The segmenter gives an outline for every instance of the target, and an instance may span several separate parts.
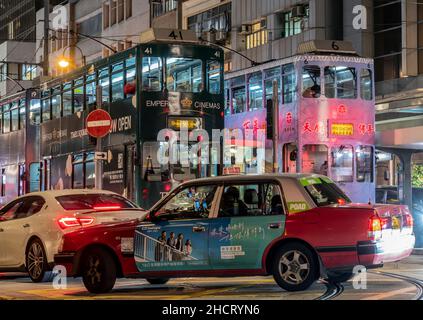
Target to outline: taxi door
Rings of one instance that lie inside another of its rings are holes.
[[[209,185],[197,186],[193,185],[176,191],[170,198],[157,208],[153,208],[150,214],[150,221],[142,223],[137,227],[135,238],[135,255],[137,267],[140,272],[159,271],[198,270],[205,270],[210,269],[210,263],[208,255],[208,239],[211,213],[214,209],[214,199],[218,189],[217,185]]]
[[[283,235],[286,220],[281,189],[277,182],[265,182],[237,183],[224,185],[217,215],[210,225],[209,238],[209,255],[213,269],[260,269],[262,265],[262,257],[267,246],[274,240]]]

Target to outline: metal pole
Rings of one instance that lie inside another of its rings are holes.
[[[278,146],[279,138],[279,85],[277,80],[274,80],[273,83],[273,140],[272,138],[273,146],[273,172],[278,174],[279,170]]]
[[[95,159],[95,189],[100,190],[102,190],[103,186],[103,181],[102,177],[103,171],[103,160],[99,159]],[[102,109],[102,91],[103,89],[101,85],[97,85],[96,90],[96,109]],[[102,138],[97,138],[96,141],[96,152],[102,152]]]
[[[44,45],[43,56],[44,61],[43,68],[43,74],[44,76],[48,76],[49,72],[49,30],[50,30],[49,26],[49,22],[50,4],[49,0],[44,0]]]

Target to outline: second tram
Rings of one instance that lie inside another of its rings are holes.
[[[375,109],[373,71],[373,60],[359,57],[350,50],[341,50],[349,45],[345,43],[330,43],[330,47],[336,49],[319,52],[318,45],[327,47],[328,42],[318,43],[306,43],[299,47],[300,53],[290,58],[270,62],[254,67],[231,73],[225,76],[225,127],[232,129],[243,128],[245,132],[252,131],[250,135],[253,139],[245,138],[242,144],[233,143],[232,150],[226,154],[230,157],[242,152],[243,162],[232,161],[232,172],[256,173],[273,172],[272,141],[257,132],[266,130],[269,126],[266,109],[266,101],[273,98],[273,83],[277,81],[279,106],[278,115],[278,168],[280,172],[316,173],[326,175],[338,183],[353,201],[366,203],[375,201],[375,163],[374,158],[375,128]],[[307,48],[315,48],[308,52]]]

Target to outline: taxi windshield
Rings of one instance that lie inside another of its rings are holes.
[[[320,207],[337,204],[338,205],[343,205],[351,202],[347,195],[334,183],[330,179],[312,178],[314,179],[302,180],[301,182],[307,192],[311,197],[317,206]]]

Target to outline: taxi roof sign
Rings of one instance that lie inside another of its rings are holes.
[[[156,41],[163,42],[185,42],[198,43],[199,41],[196,34],[193,30],[167,29],[151,28],[141,33],[140,38],[140,42],[143,43],[158,42]]]

